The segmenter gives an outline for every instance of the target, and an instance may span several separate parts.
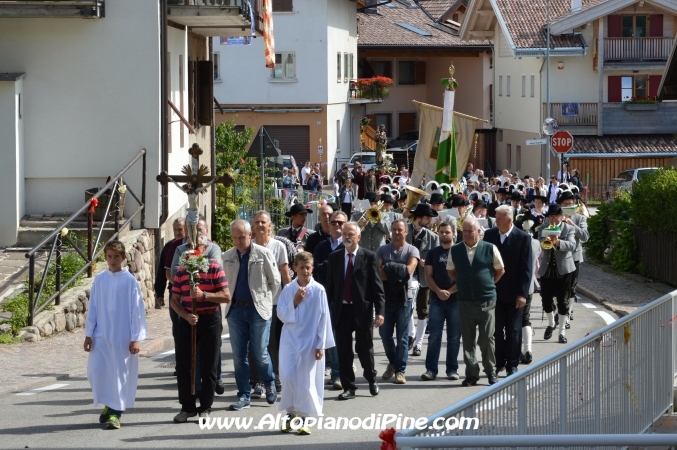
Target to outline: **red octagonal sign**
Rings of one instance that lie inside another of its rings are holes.
[[[552,148],[558,153],[566,153],[573,148],[573,136],[567,131],[563,130],[559,130],[552,136],[551,141]]]

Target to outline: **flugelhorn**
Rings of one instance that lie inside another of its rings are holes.
[[[372,207],[365,211],[362,216],[358,222],[365,218],[370,223],[376,224],[380,223],[382,216],[381,210],[384,204],[384,201],[379,201],[376,207]],[[361,228],[362,232],[366,226],[366,225]]]
[[[404,211],[408,211],[414,208],[416,204],[418,204],[422,198],[429,194],[425,191],[405,184],[404,188],[408,191],[407,200]]]

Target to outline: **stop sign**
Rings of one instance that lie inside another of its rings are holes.
[[[552,148],[558,153],[566,153],[573,148],[573,136],[567,131],[563,130],[559,130],[552,136],[551,141]]]

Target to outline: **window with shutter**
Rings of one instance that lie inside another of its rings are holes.
[[[615,37],[622,37],[622,17],[619,15],[608,15],[608,37],[612,38]]]
[[[663,14],[654,14],[649,17],[649,37],[663,37]]]
[[[293,10],[293,0],[273,0],[273,12],[292,12]]]
[[[622,77],[618,76],[608,76],[608,103],[617,103],[622,101],[621,82]]]

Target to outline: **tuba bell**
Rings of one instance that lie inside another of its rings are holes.
[[[422,198],[429,194],[425,191],[405,184],[404,188],[408,191],[407,200],[404,210],[408,211],[415,207],[415,205],[419,203]]]

